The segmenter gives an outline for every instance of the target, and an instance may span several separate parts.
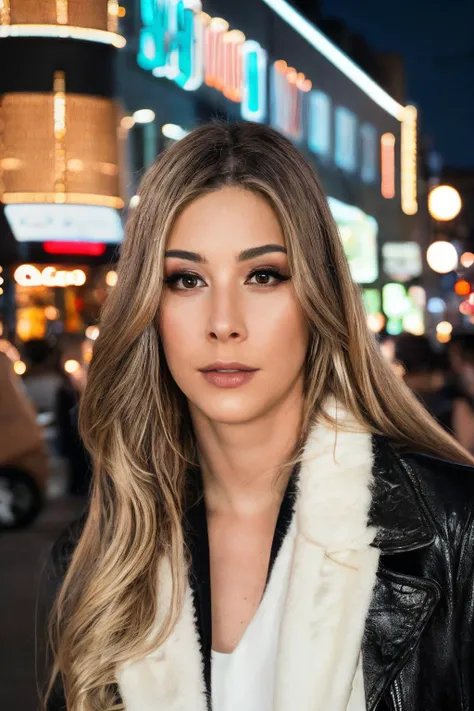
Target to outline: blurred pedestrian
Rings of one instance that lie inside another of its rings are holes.
[[[89,456],[84,447],[78,431],[77,417],[80,394],[72,381],[65,377],[63,382],[57,393],[56,406],[55,410],[57,423],[59,448],[60,453],[68,460],[70,477],[68,484],[68,493],[74,496],[86,496],[89,490],[91,477],[91,465]]]
[[[474,337],[470,335],[463,338],[456,353],[456,380],[451,386],[455,394],[455,409],[453,417],[453,425],[457,438],[470,452],[474,453]]]
[[[24,346],[24,353],[27,369],[23,381],[30,397],[39,413],[51,413],[55,412],[57,394],[64,381],[64,374],[61,368],[60,359],[60,352],[56,344],[50,342],[46,339],[33,339],[26,342]]]
[[[474,453],[474,412],[470,406],[465,391],[459,387],[454,387],[449,369],[443,361],[442,355],[435,352],[426,336],[403,333],[396,337],[394,354],[396,362],[403,366],[405,382],[427,409],[447,431],[452,432],[462,446]],[[461,361],[457,364],[458,380],[461,375]]]
[[[22,388],[20,378],[14,373],[12,361],[0,351],[0,527],[7,528],[26,524],[32,521],[41,508],[50,472],[48,452],[44,439],[42,428],[36,423],[36,411]]]

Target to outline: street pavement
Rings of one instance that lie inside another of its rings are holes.
[[[44,684],[42,661],[44,663],[43,629],[36,629],[36,618],[39,622],[39,627],[43,628],[40,612],[36,614],[39,587],[51,546],[68,523],[79,516],[85,505],[85,500],[81,498],[69,498],[63,495],[49,500],[43,512],[29,528],[17,531],[0,533],[0,711],[39,711],[39,696],[36,684]],[[38,646],[38,658],[36,663],[35,639]]]

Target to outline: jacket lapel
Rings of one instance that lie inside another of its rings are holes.
[[[296,539],[288,595],[283,616],[277,675],[276,709],[298,708],[309,711],[344,708],[352,687],[365,686],[367,711],[374,711],[390,683],[401,668],[419,638],[439,599],[439,588],[434,582],[391,571],[385,561],[389,557],[432,544],[433,535],[428,518],[420,503],[409,471],[382,438],[371,438],[367,433],[336,431],[320,424],[310,438],[298,481],[299,494],[296,506]],[[143,659],[126,664],[116,674],[126,711],[208,711],[210,707],[210,672],[211,636],[209,556],[204,499],[198,495],[189,513],[187,539],[191,554],[190,584],[178,625],[162,647]],[[336,564],[327,573],[348,596],[339,601],[350,614],[353,600],[358,614],[344,620],[340,628],[350,632],[334,645],[329,617],[338,606],[332,605],[323,585],[316,596],[314,586],[320,583],[320,575],[330,559]],[[169,572],[164,563],[160,571],[159,615],[165,615],[171,590]],[[319,692],[335,668],[338,673],[335,698],[327,686],[330,703],[325,706],[313,700],[323,698]],[[362,644],[364,685],[353,683]],[[288,524],[287,520],[280,536],[277,530],[271,557],[274,562]],[[291,513],[293,490],[290,486],[282,509]],[[365,708],[364,689],[359,703],[351,699],[349,709]]]
[[[327,411],[343,426],[337,429],[320,425],[310,435],[304,452],[298,484],[299,494],[296,505],[296,535],[287,598],[282,618],[276,676],[274,711],[287,711],[294,708],[306,711],[344,711],[348,708],[359,711],[365,710],[363,684],[355,684],[365,621],[378,566],[379,550],[371,545],[375,536],[375,529],[367,525],[370,508],[373,458],[371,437],[340,408],[335,409],[327,407]]]
[[[363,644],[364,678],[368,711],[375,710],[391,682],[406,662],[411,652],[416,645],[440,598],[440,589],[434,581],[390,570],[389,566],[390,558],[431,545],[434,539],[433,531],[416,490],[416,482],[407,464],[393,450],[383,437],[374,437],[374,485],[370,521],[378,529],[374,543],[381,551],[380,565],[366,622]]]

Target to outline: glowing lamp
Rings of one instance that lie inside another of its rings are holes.
[[[454,287],[454,290],[457,295],[462,296],[468,296],[471,290],[470,283],[467,281],[462,279],[457,281]]]
[[[64,365],[64,369],[67,373],[71,374],[75,373],[79,370],[80,366],[79,362],[76,360],[67,360]]]
[[[26,371],[26,364],[20,360],[19,360],[15,362],[13,366],[14,370],[17,375],[23,375]]]
[[[452,334],[453,327],[451,323],[447,321],[442,321],[436,326],[436,330],[437,334],[443,335],[443,336]]]
[[[470,252],[466,252],[461,255],[460,261],[463,267],[467,268],[471,267],[474,263],[474,254]]]
[[[445,185],[440,185],[431,190],[428,197],[428,209],[431,216],[438,221],[448,221],[454,219],[460,212],[462,205],[461,197],[456,189],[451,186]]]
[[[379,313],[369,314],[367,317],[367,322],[369,330],[374,333],[379,333],[385,325],[386,320],[382,313],[378,312]]]
[[[98,327],[96,326],[90,326],[86,329],[85,333],[86,337],[93,341],[97,340],[98,337],[100,332]]]
[[[467,301],[463,301],[459,306],[459,309],[460,313],[467,316],[471,316],[474,312],[474,306]]]
[[[432,270],[441,274],[448,273],[456,269],[458,265],[458,256],[455,248],[451,243],[444,241],[436,241],[430,245],[427,251],[427,261]]]
[[[132,118],[137,123],[145,124],[146,123],[152,123],[155,119],[155,114],[153,110],[149,109],[141,109],[136,111],[135,111]]]
[[[117,284],[118,276],[117,278],[117,273],[114,271],[109,271],[106,275],[105,280],[107,285],[111,287],[113,287]]]

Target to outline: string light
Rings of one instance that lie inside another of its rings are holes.
[[[68,0],[56,0],[56,13],[57,23],[61,25],[67,25],[68,21]]]
[[[69,204],[90,205],[110,207],[117,209],[123,208],[124,204],[123,200],[119,197],[106,195],[83,193],[38,193],[40,192],[30,193],[25,192],[17,193],[12,192],[3,194],[2,201],[6,204],[31,203],[46,203]]]
[[[10,0],[0,0],[0,25],[10,25]]]
[[[109,32],[117,33],[118,28],[119,6],[118,0],[108,0],[108,4],[107,11],[108,15],[107,20],[107,28]]]
[[[115,46],[117,48],[123,48],[126,44],[126,39],[120,35],[103,30],[72,26],[40,24],[26,24],[8,25],[4,24],[0,29],[0,38],[13,37],[38,37],[61,38],[68,38],[101,43]]]
[[[55,178],[54,189],[57,194],[65,193],[66,189],[66,150],[65,146],[66,132],[66,105],[65,82],[65,71],[56,71],[54,74],[54,125],[55,147]]]

